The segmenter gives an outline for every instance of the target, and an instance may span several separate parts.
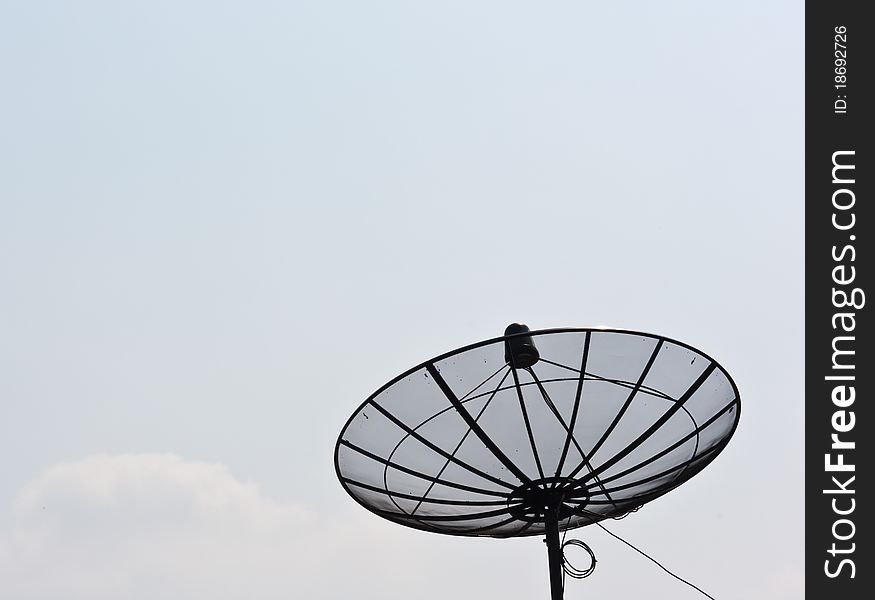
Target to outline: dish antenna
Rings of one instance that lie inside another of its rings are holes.
[[[587,549],[593,560],[590,568],[580,572],[565,562],[559,532],[623,516],[686,482],[714,459],[733,435],[741,413],[738,389],[726,371],[709,356],[685,344],[660,336],[624,330],[579,328],[530,331],[525,325],[511,324],[502,337],[470,345],[431,359],[401,374],[370,396],[346,422],[335,447],[335,468],[342,486],[355,500],[373,513],[402,525],[442,534],[493,537],[546,536],[552,600],[563,599],[563,570],[573,576],[587,576],[595,566],[594,554],[580,541],[568,541]]]

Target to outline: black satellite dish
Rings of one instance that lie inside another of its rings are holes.
[[[660,336],[630,331],[603,329],[560,329],[529,331],[525,325],[509,325],[504,336],[461,348],[425,362],[393,379],[368,398],[345,424],[335,448],[335,467],[342,486],[356,501],[379,516],[413,528],[450,535],[502,537],[546,535],[552,598],[561,600],[563,559],[558,532],[622,516],[684,483],[711,462],[728,443],[740,418],[740,399],[736,385],[726,371],[711,358],[688,345]]]

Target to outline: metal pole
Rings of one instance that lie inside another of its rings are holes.
[[[558,509],[548,509],[545,513],[545,519],[546,541],[548,552],[549,571],[551,590],[551,600],[563,600],[562,556],[562,552],[560,544],[558,514]]]

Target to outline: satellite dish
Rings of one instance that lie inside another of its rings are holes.
[[[509,325],[504,336],[463,347],[420,364],[387,383],[365,401],[345,424],[335,448],[335,468],[343,488],[360,504],[377,515],[403,525],[432,532],[463,536],[512,537],[546,535],[553,600],[561,600],[563,559],[558,532],[625,515],[682,484],[712,461],[733,436],[740,416],[740,394],[728,373],[709,356],[683,343],[657,335],[612,329],[558,329],[531,331],[524,325]]]

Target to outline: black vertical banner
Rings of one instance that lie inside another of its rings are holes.
[[[875,590],[875,565],[872,561],[872,520],[875,473],[871,468],[875,445],[872,405],[875,401],[875,363],[872,352],[875,291],[871,286],[875,264],[872,251],[875,165],[871,151],[875,102],[870,89],[875,67],[872,57],[875,23],[863,16],[864,2],[810,1],[806,2],[805,83],[806,284],[805,289],[806,364],[805,369],[806,407],[806,595],[811,598],[869,599]]]

